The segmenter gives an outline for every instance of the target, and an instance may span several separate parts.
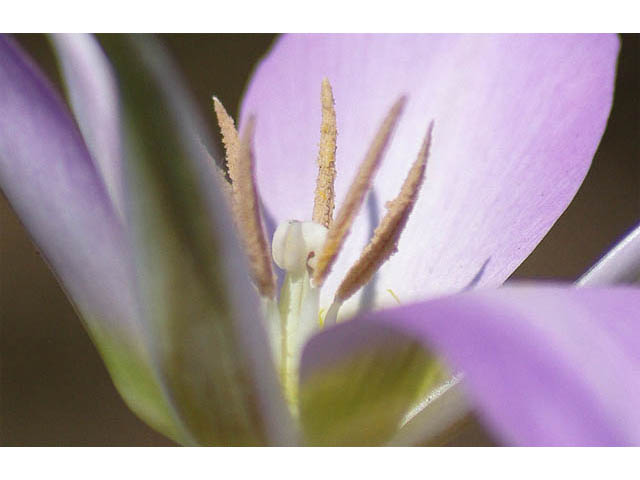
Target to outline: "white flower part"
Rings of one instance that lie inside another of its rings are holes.
[[[310,276],[317,261],[316,253],[322,248],[327,232],[327,227],[313,222],[301,222],[293,220],[279,225],[274,234],[272,241],[272,254],[274,262],[286,272],[279,297],[277,310],[273,308],[268,310],[268,314],[273,345],[287,399],[294,413],[296,408],[298,370],[302,348],[306,341],[319,327],[319,289],[312,285]]]
[[[272,244],[272,254],[274,262],[282,269],[295,275],[303,273],[307,267],[314,268],[317,261],[315,254],[322,246],[326,238],[327,228],[314,222],[302,222],[294,220],[290,220],[279,225],[274,234]]]

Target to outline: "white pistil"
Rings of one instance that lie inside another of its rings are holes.
[[[280,224],[273,235],[272,246],[272,254],[274,262],[282,269],[288,272],[299,274],[303,273],[308,268],[314,268],[317,261],[316,253],[322,246],[326,237],[327,228],[322,225],[312,222],[301,222],[294,220]]]
[[[270,329],[279,333],[280,342],[279,349],[279,363],[282,380],[290,405],[295,405],[297,382],[297,375],[302,346],[317,328],[319,307],[319,289],[312,286],[310,279],[316,259],[315,253],[321,246],[325,240],[327,228],[322,225],[311,222],[288,221],[282,224],[277,228],[272,241],[272,252],[275,263],[286,272],[279,301],[279,316],[272,316],[271,322],[278,322],[277,326],[271,324]]]

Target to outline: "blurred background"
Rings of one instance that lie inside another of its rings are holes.
[[[129,411],[114,388],[101,360],[66,298],[5,199],[0,192],[0,446],[80,446],[169,445],[173,444],[154,432]],[[539,246],[513,275],[519,278],[549,278],[573,280],[583,272],[640,219],[640,34],[623,34],[614,103],[606,131],[585,182],[570,206]],[[219,137],[210,105],[212,93],[217,95],[235,118],[241,96],[253,67],[275,39],[275,35],[241,34],[189,35],[160,35],[181,69],[215,137]],[[51,78],[59,84],[55,63],[45,37],[37,35],[18,35],[17,39],[33,56]],[[493,444],[492,436],[473,419],[450,441],[462,445]]]

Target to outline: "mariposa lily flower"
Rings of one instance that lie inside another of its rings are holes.
[[[569,203],[585,175],[606,123],[612,99],[618,43],[614,36],[311,36],[283,36],[256,70],[243,101],[239,134],[219,101],[215,104],[225,140],[231,187],[211,159],[209,138],[165,54],[150,38],[109,36],[98,43],[89,36],[54,36],[77,125],[46,79],[10,39],[0,39],[0,182],[7,197],[54,269],[85,323],[126,403],[147,423],[183,445],[360,445],[434,443],[472,408],[497,437],[507,444],[640,444],[640,291],[634,287],[572,288],[553,284],[497,288],[532,250]],[[638,279],[638,229],[580,281],[585,285]],[[271,256],[282,270],[276,280]],[[391,202],[384,216],[378,205]]]

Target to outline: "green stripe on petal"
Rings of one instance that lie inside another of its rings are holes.
[[[379,445],[389,440],[398,429],[410,409],[425,391],[438,383],[442,378],[442,369],[430,354],[420,345],[409,337],[386,326],[373,325],[365,329],[358,329],[358,325],[346,322],[321,333],[310,340],[303,353],[300,376],[300,417],[306,440],[311,445],[345,446]]]
[[[125,212],[134,244],[140,299],[153,341],[153,354],[174,406],[196,443],[204,445],[254,445],[292,443],[290,419],[281,393],[263,325],[257,296],[249,281],[245,259],[233,230],[212,162],[205,151],[206,137],[184,89],[161,48],[148,37],[106,36],[102,42],[113,63],[121,94],[123,122]]]

